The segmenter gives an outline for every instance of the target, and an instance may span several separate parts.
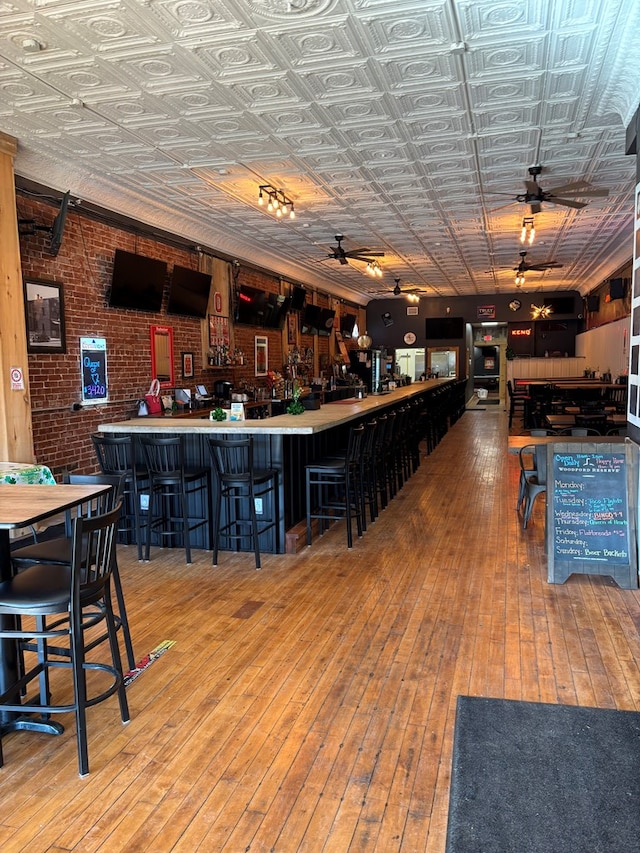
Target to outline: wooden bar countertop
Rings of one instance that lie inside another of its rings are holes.
[[[418,381],[386,393],[370,395],[363,399],[348,399],[325,404],[316,410],[307,410],[301,415],[286,414],[264,419],[237,421],[210,421],[204,411],[204,418],[141,417],[123,421],[102,424],[97,428],[104,433],[142,433],[146,434],[179,433],[189,434],[231,432],[247,434],[293,434],[298,435],[318,433],[341,425],[364,415],[374,414],[378,410],[414,397],[455,380],[449,379],[433,379],[424,381]]]

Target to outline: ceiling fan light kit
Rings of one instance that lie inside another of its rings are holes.
[[[535,238],[535,231],[534,216],[525,216],[522,221],[522,226],[521,231],[520,242],[524,244],[525,243],[531,246]]]

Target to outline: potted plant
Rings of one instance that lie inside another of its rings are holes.
[[[292,397],[292,402],[287,406],[286,411],[288,414],[297,415],[304,413],[304,406],[300,400],[301,388],[297,380],[293,382]]]

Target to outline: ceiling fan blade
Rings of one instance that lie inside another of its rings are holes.
[[[528,180],[524,182],[525,184],[527,194],[535,196],[539,196],[542,191],[540,186],[534,181],[528,181]]]
[[[340,264],[344,265],[348,265],[348,262],[346,257],[344,256],[340,256],[336,258],[339,262]]]
[[[579,202],[574,200],[559,198],[552,196],[545,199],[547,202],[558,205],[561,205],[577,209],[580,209],[588,205],[586,202]]]
[[[577,182],[569,183],[561,186],[550,188],[549,193],[553,195],[563,195],[567,194],[607,196],[609,194],[609,190],[605,188],[600,188],[594,187],[585,181],[581,183]]]
[[[358,249],[345,252],[345,256],[357,259],[366,259],[374,257],[384,257],[384,252],[380,251],[364,249]]]
[[[537,214],[541,212],[542,208],[540,203],[538,202],[534,202],[536,203],[530,203],[530,210],[531,214]]]
[[[558,263],[552,262],[547,262],[549,263],[544,263],[528,265],[526,266],[525,271],[546,271],[550,269],[559,268],[564,265]]]

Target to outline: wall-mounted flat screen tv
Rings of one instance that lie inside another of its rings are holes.
[[[295,311],[302,310],[305,304],[306,298],[306,290],[302,287],[294,286],[292,290],[291,299],[291,310]]]
[[[111,287],[109,298],[109,306],[127,308],[152,312],[159,312],[161,307],[164,287],[167,276],[167,264],[163,261],[131,253],[117,249],[115,253]]]
[[[241,285],[236,294],[235,322],[242,325],[263,326],[267,299],[267,295],[264,291],[244,285]]]
[[[176,265],[174,265],[170,285],[167,312],[173,314],[192,316],[200,318],[206,318],[211,281],[211,275]]]
[[[576,312],[574,298],[570,296],[568,297],[556,297],[545,299],[544,303],[552,308],[552,314],[575,314]]]
[[[263,323],[265,327],[272,328],[282,328],[291,303],[290,297],[286,297],[276,294],[267,294]]]
[[[319,336],[330,336],[332,330],[335,322],[335,313],[334,309],[320,308],[319,323],[317,329]]]
[[[354,328],[356,323],[357,317],[356,315],[346,313],[341,319],[340,323],[342,335],[347,338],[351,338],[353,333]]]
[[[425,332],[427,340],[459,339],[464,337],[464,327],[465,325],[463,317],[450,317],[431,318],[426,318],[426,325]]]
[[[307,304],[304,308],[301,325],[301,334],[317,334],[319,323],[320,325],[320,313],[322,309],[319,306],[311,304]]]

